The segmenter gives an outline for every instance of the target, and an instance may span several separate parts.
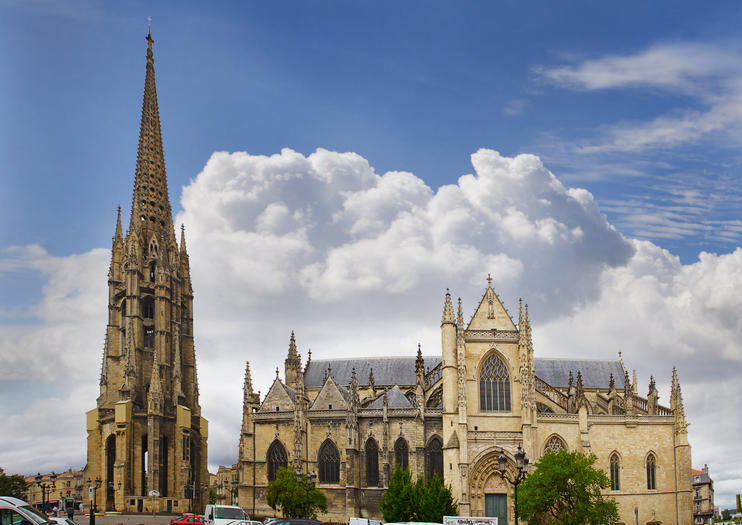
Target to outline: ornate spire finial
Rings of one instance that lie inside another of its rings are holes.
[[[291,359],[298,359],[297,349],[296,344],[294,331],[292,330],[291,332],[289,349],[288,353],[288,357]]]
[[[375,389],[375,380],[373,372],[373,368],[371,366],[369,376],[369,385],[371,386],[372,390]]]
[[[455,321],[450,291],[447,287],[446,291],[443,314],[442,319],[442,324],[455,324]]]
[[[187,248],[185,234],[185,229],[184,224],[181,224],[180,248],[181,257],[182,256],[184,255],[187,256]]]
[[[244,384],[243,391],[244,389],[244,396],[246,400],[249,396],[253,394],[253,389],[251,377],[250,366],[249,361],[246,361],[245,373]]]
[[[418,347],[416,360],[415,364],[416,368],[416,375],[420,376],[425,373],[424,368],[425,370],[424,363],[424,359],[422,355],[420,342],[418,343]]]
[[[276,370],[276,380],[280,379],[279,378],[279,368],[277,365]]]
[[[457,321],[457,327],[461,329],[465,328],[464,327],[464,318],[463,314],[462,301],[460,297],[458,299]]]
[[[117,218],[115,234],[114,241],[122,241],[123,239],[121,220],[121,206],[117,206]]]
[[[613,375],[611,372],[609,382],[609,389],[611,390],[615,388],[615,380]]]
[[[636,369],[633,369],[633,373],[632,390],[634,394],[637,394],[638,392]]]
[[[583,378],[582,377],[581,370],[578,370],[577,377],[576,392],[576,396],[579,397],[584,394]]]
[[[656,390],[656,384],[653,378],[653,375],[650,375],[649,390],[650,393]]]
[[[492,282],[492,278],[490,274],[488,273],[487,279],[486,279],[488,283],[488,288],[491,288]]]

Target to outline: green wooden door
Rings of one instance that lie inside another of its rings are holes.
[[[485,516],[490,517],[498,517],[498,525],[507,525],[507,495],[503,494],[485,494]]]

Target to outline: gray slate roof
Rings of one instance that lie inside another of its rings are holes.
[[[409,408],[413,406],[409,400],[404,394],[399,387],[395,385],[386,393],[387,397],[388,407],[390,409],[396,409]],[[382,394],[367,406],[367,408],[374,409],[383,409],[384,395]]]
[[[368,385],[369,374],[372,367],[376,385],[416,385],[415,368],[416,356],[410,357],[379,357],[351,359],[312,360],[306,368],[304,375],[305,386],[309,388],[322,386],[324,377],[329,364],[332,368],[332,376],[339,385],[349,385],[351,380],[352,370],[355,366],[358,385]],[[423,356],[426,369],[432,369],[441,362],[441,356]]]
[[[534,363],[536,376],[545,381],[553,387],[562,388],[567,388],[569,372],[572,372],[575,383],[577,379],[577,372],[581,370],[584,388],[598,388],[607,389],[610,381],[610,374],[614,377],[616,388],[622,389],[624,384],[624,372],[619,361],[590,360],[546,358],[535,358]]]
[[[415,371],[415,357],[382,357],[349,359],[312,360],[304,372],[305,387],[321,387],[328,365],[331,365],[333,378],[340,385],[348,385],[351,379],[352,369],[355,367],[359,385],[368,385],[369,371],[373,368],[375,384],[387,386],[396,385],[412,385],[416,384]],[[569,372],[572,371],[576,383],[577,372],[581,370],[584,388],[608,388],[610,375],[613,374],[617,389],[623,389],[624,373],[619,361],[592,360],[582,359],[536,358],[534,362],[536,375],[555,388],[567,388]],[[441,356],[424,356],[426,370],[432,369],[441,362]]]

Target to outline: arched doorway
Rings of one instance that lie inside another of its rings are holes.
[[[480,454],[475,460],[471,471],[469,491],[472,516],[498,517],[498,525],[507,525],[515,518],[512,514],[511,489],[506,481],[502,479],[501,475],[498,469],[498,459],[501,449],[492,448]],[[514,461],[510,454],[506,452],[510,464],[515,465]]]

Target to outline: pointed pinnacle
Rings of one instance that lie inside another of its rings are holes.
[[[296,343],[295,338],[294,331],[292,330],[290,338],[290,342],[288,354],[289,358],[298,358]]]
[[[185,234],[185,229],[184,224],[181,224],[181,229],[180,248],[180,252],[181,256],[186,256],[188,255],[187,250]]]
[[[448,289],[446,290],[445,299],[442,320],[442,324],[455,324],[453,308],[450,291]]]
[[[244,389],[245,395],[252,394],[253,392],[250,367],[249,361],[246,361],[245,375],[244,384]]]
[[[518,323],[519,325],[524,321],[523,304],[522,298],[519,298],[519,314]]]
[[[464,318],[463,314],[462,301],[460,297],[458,299],[457,321],[457,323],[458,327],[463,329],[464,325]]]
[[[121,208],[122,207],[118,206],[117,211],[117,220],[114,239],[114,242],[121,241],[123,240],[121,220]]]

